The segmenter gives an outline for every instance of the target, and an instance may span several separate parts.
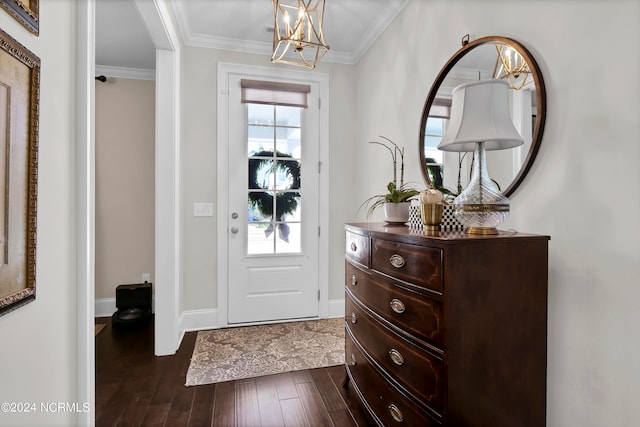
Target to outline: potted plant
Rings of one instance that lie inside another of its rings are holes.
[[[391,140],[383,136],[380,137],[387,142],[371,141],[368,143],[380,145],[388,149],[392,157],[393,171],[393,180],[387,184],[387,192],[383,194],[374,195],[365,200],[360,207],[367,207],[367,218],[370,218],[377,209],[382,207],[384,211],[384,221],[391,223],[404,223],[408,221],[411,202],[420,192],[416,189],[406,185],[404,182],[404,147],[401,148]],[[398,156],[400,156],[400,175],[399,186],[397,179],[397,164]]]

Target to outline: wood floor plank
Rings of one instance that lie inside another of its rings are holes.
[[[215,386],[214,384],[210,384],[194,387],[195,393],[188,426],[193,427],[211,427],[213,414]]]
[[[235,394],[236,382],[224,382],[216,384],[214,399],[213,426],[236,426],[236,401]]]
[[[101,389],[101,393],[96,393],[95,400],[95,415],[97,418],[101,415],[103,410],[108,402],[119,388],[121,384],[117,383],[105,383]]]
[[[256,387],[260,417],[261,427],[284,427],[284,420],[277,388],[273,376],[265,376],[263,377],[256,378]]]
[[[148,407],[153,395],[158,379],[155,377],[146,376],[137,378],[132,381],[137,383],[135,390],[137,390],[129,395],[132,396],[126,409],[118,422],[118,426],[136,426],[141,424],[147,411]]]
[[[295,384],[306,415],[311,425],[315,427],[326,426],[333,426],[327,410],[316,386],[313,382]]]
[[[158,383],[155,392],[150,401],[146,412],[141,425],[163,425],[166,419],[175,391],[175,382],[166,377],[162,377]]]
[[[186,387],[177,387],[170,405],[168,414],[166,418],[165,425],[170,426],[187,426],[189,422],[191,412],[195,394],[195,389],[191,387]]]
[[[241,381],[236,384],[236,425],[239,427],[253,427],[260,426],[260,416],[256,386],[255,380],[248,380],[244,381]]]
[[[274,375],[274,380],[276,384],[276,387],[278,394],[280,400],[298,398],[297,390],[291,373],[287,372],[287,373],[278,374]]]
[[[290,399],[281,400],[280,402],[283,414],[284,422],[285,427],[307,427],[311,426],[307,417],[300,399],[298,398],[294,398]]]
[[[326,370],[316,369],[310,371],[310,375],[311,375],[323,401],[326,407],[329,412],[337,410],[345,407],[345,403]]]
[[[335,426],[352,426],[355,421],[348,410],[344,400],[338,389],[341,385],[337,386],[332,379],[327,369],[312,369],[310,373],[326,407],[330,418]]]
[[[335,427],[350,427],[355,425],[355,422],[348,409],[346,407],[329,412],[329,416],[332,422]],[[368,422],[367,424],[362,424],[362,427],[369,426]]]
[[[360,404],[359,399],[354,390],[350,386],[344,387],[343,385],[347,374],[344,366],[327,367],[327,372],[334,383],[338,392],[340,393],[344,401],[348,411],[352,418],[355,425],[362,427],[369,426],[370,423]]]
[[[96,427],[109,426],[116,425],[118,421],[126,409],[128,404],[128,397],[123,391],[125,390],[125,386],[121,385],[108,401],[98,417],[95,420]]]
[[[308,370],[303,370],[301,371],[295,371],[291,372],[291,375],[295,384],[308,383],[313,382],[313,380]]]

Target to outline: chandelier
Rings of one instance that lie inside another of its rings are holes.
[[[532,81],[532,75],[529,67],[523,56],[514,49],[507,45],[501,44],[496,46],[498,55],[494,69],[493,78],[506,80],[509,84],[510,88],[517,90],[521,89]]]
[[[271,62],[279,62],[301,66],[313,69],[319,61],[330,48],[325,42],[322,29],[323,23],[325,0],[297,0],[297,4],[291,4],[293,0],[289,0],[289,4],[279,0],[272,0],[274,7],[274,29],[273,50]]]

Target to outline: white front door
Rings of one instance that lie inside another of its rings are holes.
[[[229,78],[228,197],[228,324],[317,317],[319,313],[318,245],[319,219],[319,135],[318,84],[311,84],[308,108],[263,104],[241,103],[241,76],[231,74]]]

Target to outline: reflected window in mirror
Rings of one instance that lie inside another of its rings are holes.
[[[424,138],[424,150],[423,154],[427,172],[433,186],[439,189],[443,188],[443,176],[444,152],[437,148],[445,132],[450,114],[450,107],[451,103],[450,99],[436,99],[434,105],[426,122]]]

